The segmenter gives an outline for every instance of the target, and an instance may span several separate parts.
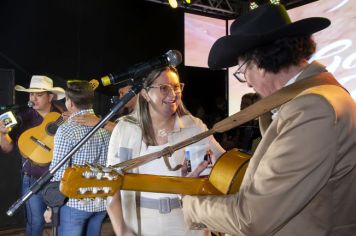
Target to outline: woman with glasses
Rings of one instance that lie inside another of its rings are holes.
[[[112,165],[140,156],[158,151],[207,130],[205,124],[199,119],[191,115],[185,108],[181,99],[184,84],[180,82],[177,70],[171,67],[167,67],[160,70],[155,70],[148,75],[144,83],[144,88],[139,95],[138,102],[133,113],[120,119],[112,134],[109,147],[108,165]],[[125,191],[119,191],[107,207],[116,235],[177,235],[181,236],[192,235],[203,235],[204,231],[192,231],[185,225],[179,199],[177,194],[171,194]],[[161,157],[135,169],[134,173],[176,176],[187,175],[180,170],[169,171]],[[211,136],[195,144],[189,146],[190,150],[194,148],[212,152],[214,157],[219,157],[225,150]],[[172,165],[184,164],[186,148],[176,151],[169,159]],[[189,176],[196,176],[207,167],[208,163],[203,161],[202,155],[202,163],[190,172]]]

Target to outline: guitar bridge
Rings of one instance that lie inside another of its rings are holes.
[[[51,149],[44,143],[38,139],[32,136],[31,135],[30,139],[43,148],[48,151],[51,151]]]

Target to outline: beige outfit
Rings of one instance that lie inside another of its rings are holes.
[[[182,208],[173,209],[169,214],[162,215],[153,220],[149,215],[159,214],[158,210],[154,210],[139,208],[135,200],[140,197],[140,193],[132,191],[121,191],[121,197],[124,219],[127,225],[140,235],[198,235],[202,235],[203,231],[190,230],[184,222]],[[143,148],[141,128],[137,124],[134,117],[129,116],[120,120],[113,131],[110,141],[108,157],[108,165],[113,165],[139,156]],[[186,115],[181,117],[176,116],[174,130],[168,134],[168,145],[172,145],[203,132],[208,130],[201,120],[190,115]],[[213,136],[211,136],[191,145],[193,146],[202,145],[208,145],[215,155],[218,157],[225,151],[216,141]],[[182,149],[176,151],[170,161],[172,166],[183,163],[184,159],[184,152]],[[184,225],[185,229],[173,232],[175,226]],[[162,234],[165,227],[172,230],[169,234]],[[151,220],[151,222],[146,221],[142,223],[142,219]],[[136,213],[140,210],[141,217]],[[133,171],[138,173],[137,168]]]
[[[341,236],[356,235],[356,109],[354,101],[343,88],[330,85],[323,85],[306,90],[291,101],[281,106],[276,117],[267,129],[262,129],[263,138],[251,160],[238,194],[212,197],[197,197],[187,196],[183,198],[183,212],[189,225],[199,227],[206,226],[210,229],[235,235],[248,235],[252,236],[265,235],[292,236],[309,235],[313,236],[330,235]],[[312,63],[298,78],[298,80],[314,75],[320,74],[324,69],[320,64]]]

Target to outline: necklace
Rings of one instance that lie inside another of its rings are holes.
[[[167,129],[160,129],[157,131],[157,135],[160,137],[162,137],[162,138],[167,136],[168,134],[166,130]]]

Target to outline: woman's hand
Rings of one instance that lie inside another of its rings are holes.
[[[9,130],[5,125],[3,120],[0,120],[0,133],[3,134],[7,134]]]
[[[199,177],[200,174],[209,166],[209,162],[207,161],[202,161],[192,172],[188,173],[187,168],[187,164],[186,160],[185,160],[181,169],[181,175],[184,177]]]
[[[107,207],[107,211],[111,221],[112,226],[116,235],[121,236],[136,236],[136,235],[126,224],[124,220],[123,215],[121,203],[121,196],[120,191],[117,191],[113,196],[111,200],[108,204]]]
[[[48,207],[44,213],[44,218],[46,223],[51,223],[52,215],[52,210],[49,208]]]

